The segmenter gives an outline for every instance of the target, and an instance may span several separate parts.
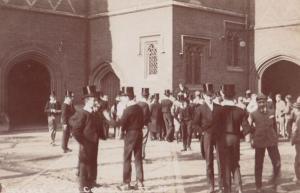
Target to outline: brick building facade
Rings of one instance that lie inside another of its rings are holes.
[[[0,0],[0,80],[0,112],[4,112],[9,115],[12,125],[23,124],[30,124],[44,121],[43,106],[51,89],[56,90],[59,100],[63,97],[64,89],[75,90],[76,102],[80,102],[81,87],[87,84],[95,84],[113,99],[121,86],[134,86],[138,96],[141,87],[149,87],[151,92],[161,92],[167,88],[176,90],[179,82],[183,82],[191,89],[198,89],[203,82],[212,82],[218,86],[225,82],[236,83],[238,94],[242,94],[249,87],[254,90],[262,88],[262,70],[271,64],[269,60],[276,56],[269,51],[285,38],[276,37],[276,41],[268,39],[269,35],[256,18],[260,18],[264,7],[263,1],[231,0],[224,1],[214,0],[97,0]],[[297,50],[287,49],[276,60],[291,58],[289,62],[296,62]],[[255,45],[265,44],[261,42],[261,38],[268,40],[269,46],[264,48]],[[299,42],[299,36],[295,29],[294,35]],[[293,45],[295,40],[291,40],[291,44],[295,47],[300,45]],[[271,71],[266,79],[270,81]],[[299,19],[298,15],[293,15],[293,22],[295,17]],[[300,5],[294,0],[294,5]],[[280,5],[274,9],[281,9]],[[293,24],[293,29],[298,27]]]

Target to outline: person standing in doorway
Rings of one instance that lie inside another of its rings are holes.
[[[61,112],[61,104],[57,101],[55,91],[51,91],[51,93],[49,97],[49,101],[46,103],[44,111],[47,113],[48,119],[48,127],[50,135],[51,142],[49,143],[53,146],[55,146],[56,133],[58,124],[58,116]]]
[[[70,136],[71,130],[71,128],[69,122],[70,117],[75,113],[75,109],[73,104],[74,94],[74,93],[68,90],[67,90],[65,94],[65,97],[64,102],[62,105],[61,121],[63,133],[62,140],[62,148],[64,153],[71,152],[72,150],[68,148],[68,144]]]
[[[276,94],[275,98],[276,100],[275,110],[276,110],[275,114],[276,118],[277,128],[277,134],[282,137],[285,137],[286,135],[285,131],[284,116],[285,107],[285,103],[282,99],[282,98],[281,94]]]

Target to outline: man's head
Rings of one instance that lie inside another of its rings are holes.
[[[211,83],[207,83],[202,85],[203,89],[203,97],[206,102],[211,104],[213,100],[214,90],[213,85]]]
[[[49,98],[51,102],[52,101],[56,100],[56,95],[55,91],[51,91]]]
[[[256,99],[258,106],[259,109],[262,109],[266,107],[267,105],[267,97],[263,94],[261,93],[257,95]]]
[[[125,96],[125,101],[128,100],[134,100],[135,97],[134,92],[134,88],[132,87],[125,87],[125,94],[126,98]]]
[[[171,93],[172,92],[168,89],[167,88],[164,92],[164,95],[168,97],[170,97]]]
[[[246,90],[245,96],[248,98],[252,97],[251,96],[251,90],[247,89],[249,90]]]
[[[288,95],[285,96],[285,101],[287,102],[291,102],[292,98],[292,96],[288,94]]]
[[[150,94],[149,89],[150,88],[142,88],[141,95],[143,98],[148,99]]]
[[[235,95],[235,85],[233,84],[225,84],[221,86],[221,91],[220,91],[223,97],[224,98],[228,100],[233,100]]]
[[[184,86],[183,83],[179,83],[179,88],[181,91],[184,90]]]
[[[281,94],[276,94],[275,98],[276,102],[277,102],[281,100],[282,100],[282,98]]]

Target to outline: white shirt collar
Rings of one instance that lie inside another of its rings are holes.
[[[94,112],[93,111],[93,109],[91,107],[85,106],[84,105],[83,110],[84,110],[90,113]]]
[[[221,104],[223,105],[221,106],[236,106],[236,105],[233,101],[225,99],[224,99]]]
[[[131,101],[128,101],[127,106],[128,107],[136,104],[137,103],[133,100],[129,100]]]

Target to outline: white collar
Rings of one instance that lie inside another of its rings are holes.
[[[84,110],[90,113],[94,112],[93,111],[93,109],[91,107],[85,106],[84,105],[83,110]]]
[[[221,106],[236,106],[236,104],[231,100],[224,99],[221,104],[223,105]]]
[[[132,106],[136,104],[137,103],[133,100],[129,100],[131,101],[128,101],[127,106],[128,108],[128,106]]]

